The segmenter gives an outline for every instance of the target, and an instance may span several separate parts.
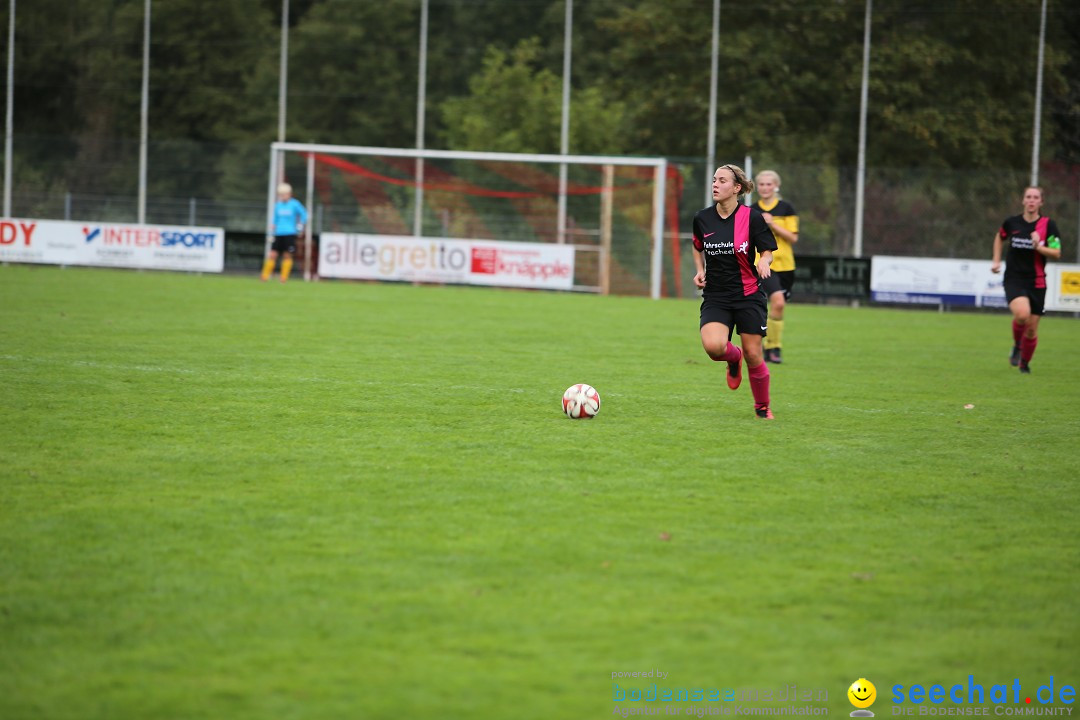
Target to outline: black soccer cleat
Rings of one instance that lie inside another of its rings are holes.
[[[1030,368],[1028,363],[1022,360],[1019,363],[1019,372],[1023,374],[1030,374],[1031,372]]]
[[[781,348],[777,347],[772,349],[772,362],[775,364],[782,364]]]
[[[1015,367],[1020,364],[1021,356],[1021,351],[1019,345],[1014,345],[1011,351],[1010,358],[1010,364]]]
[[[758,418],[768,420],[775,420],[774,416],[768,406],[763,407],[755,407],[755,413]]]

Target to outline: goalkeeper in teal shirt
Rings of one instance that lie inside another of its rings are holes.
[[[292,196],[292,187],[287,183],[281,183],[277,189],[278,199],[274,207],[274,239],[269,253],[264,263],[260,280],[267,281],[273,273],[277,258],[282,255],[281,272],[281,283],[286,282],[291,272],[298,237],[303,231],[308,219],[308,214],[303,204]]]

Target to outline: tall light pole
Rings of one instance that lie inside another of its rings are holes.
[[[138,224],[144,224],[146,219],[148,125],[148,111],[149,67],[151,0],[145,0],[144,7],[144,38],[140,122],[139,161],[138,198],[137,219]]]
[[[289,0],[282,0],[282,19],[280,39],[279,80],[278,136],[278,142],[284,142],[286,137],[287,96],[288,74],[288,28]]]
[[[1038,186],[1041,127],[1041,115],[1045,37],[1047,10],[1047,0],[1043,0],[1042,4],[1038,50],[1036,89],[1034,116],[1033,143],[1031,173],[1031,186]]]
[[[286,135],[288,60],[288,34],[289,0],[282,0],[282,10],[280,38],[278,124],[277,141],[284,142]],[[274,233],[274,200],[276,186],[285,181],[285,152],[280,150],[276,153],[271,152],[271,162],[269,176],[267,229],[264,247],[264,260],[269,257]],[[309,195],[308,199],[309,209],[314,214],[313,204]],[[307,267],[305,262],[305,273]]]
[[[856,202],[854,236],[854,257],[861,257],[863,246],[863,227],[865,192],[866,147],[869,67],[870,59],[872,7],[872,0],[866,0],[866,6],[864,28],[864,45],[862,74],[857,167],[856,190]]]
[[[569,127],[572,31],[573,0],[566,0],[564,32],[564,54],[560,143],[560,154],[565,155],[569,153]],[[567,164],[560,164],[558,205],[557,214],[557,242],[562,244],[566,242],[567,190]]]
[[[281,56],[278,61],[278,142],[285,142],[285,125],[288,118],[288,0],[281,0]],[[285,182],[285,153],[281,151],[278,155],[278,175],[275,179],[276,182]],[[309,197],[308,202],[312,202]]]
[[[718,63],[720,12],[721,0],[714,0],[713,13],[710,88],[707,151],[705,174],[705,207],[713,204],[711,187],[713,174],[716,168],[715,159],[715,145],[718,84]]]
[[[4,188],[3,203],[3,217],[11,217],[12,165],[13,141],[13,103],[15,22],[16,10],[16,0],[10,0],[8,44],[6,108],[5,141]]]
[[[418,79],[418,89],[416,135],[416,146],[418,150],[424,150],[424,142],[426,107],[426,84],[429,8],[429,0],[422,0],[421,13]],[[414,236],[418,237],[422,236],[422,227],[424,188],[424,161],[422,157],[417,157],[415,163],[415,173],[416,181],[413,232]]]

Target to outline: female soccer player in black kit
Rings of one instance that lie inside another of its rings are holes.
[[[740,167],[729,164],[719,167],[713,175],[712,194],[715,205],[698,212],[693,219],[694,262],[697,270],[694,280],[696,286],[703,289],[703,299],[700,310],[700,334],[703,347],[711,359],[728,362],[727,385],[734,390],[742,383],[741,362],[745,358],[757,417],[770,420],[775,419],[770,409],[769,370],[763,359],[762,340],[767,331],[767,299],[759,279],[769,277],[773,252],[778,246],[760,211],[741,204],[740,199],[755,188]],[[741,350],[729,341],[736,330],[741,338]],[[756,252],[761,254],[755,266],[753,259]]]
[[[1008,243],[1004,281],[1005,294],[1013,315],[1012,329],[1014,342],[1009,362],[1023,373],[1030,373],[1029,365],[1038,342],[1037,330],[1044,308],[1046,289],[1046,258],[1061,259],[1060,236],[1055,222],[1039,213],[1044,199],[1042,189],[1038,187],[1027,187],[1023,196],[1023,213],[1006,219],[993,239],[992,272],[1000,272],[1003,243]]]

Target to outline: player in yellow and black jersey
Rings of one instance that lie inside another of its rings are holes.
[[[780,198],[778,193],[781,183],[780,176],[773,170],[762,170],[755,178],[759,199],[752,205],[762,213],[777,242],[777,249],[773,254],[770,277],[762,281],[762,287],[768,296],[769,306],[769,331],[764,343],[764,358],[767,362],[782,363],[781,353],[784,324],[784,309],[794,283],[795,275],[795,262],[792,246],[798,241],[799,223],[795,208],[788,202]]]

